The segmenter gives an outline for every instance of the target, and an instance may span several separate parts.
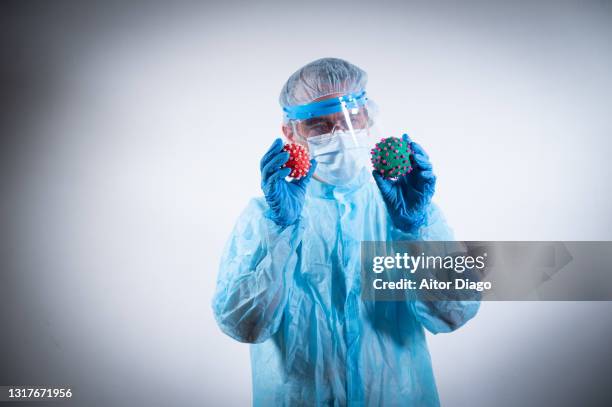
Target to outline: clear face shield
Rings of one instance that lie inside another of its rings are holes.
[[[290,126],[294,136],[294,141],[303,145],[308,149],[310,156],[316,160],[318,164],[314,177],[321,181],[334,185],[345,185],[349,183],[369,167],[370,151],[377,135],[374,126],[373,116],[375,111],[374,104],[367,99],[365,91],[358,94],[352,94],[333,97],[303,105],[283,108],[285,121]]]

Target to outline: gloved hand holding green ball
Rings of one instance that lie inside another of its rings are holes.
[[[432,170],[432,165],[427,154],[419,144],[411,141],[407,134],[404,134],[401,140],[396,138],[384,139],[372,150],[372,162],[374,166],[373,176],[379,188],[393,222],[398,228],[406,232],[414,232],[426,222],[427,207],[430,203],[435,190],[436,178]]]

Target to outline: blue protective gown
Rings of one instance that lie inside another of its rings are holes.
[[[292,226],[281,228],[266,217],[267,205],[263,198],[253,199],[240,217],[224,250],[213,305],[215,317],[222,331],[239,341],[251,343],[251,357],[254,406],[302,405],[415,406],[437,406],[439,401],[423,326],[433,333],[454,331],[475,315],[480,304],[476,301],[426,303],[416,301],[402,302],[363,301],[360,297],[360,242],[366,240],[452,240],[452,233],[439,210],[432,204],[428,209],[428,223],[412,236],[393,227],[380,193],[369,173],[363,173],[351,185],[336,188],[313,179],[308,188],[301,219]]]

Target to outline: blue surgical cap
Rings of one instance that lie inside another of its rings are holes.
[[[358,67],[344,60],[336,58],[323,58],[314,61],[304,66],[291,75],[283,87],[279,98],[279,102],[282,107],[301,105],[309,103],[319,98],[338,93],[343,94],[358,93],[365,90],[367,82],[367,73]]]

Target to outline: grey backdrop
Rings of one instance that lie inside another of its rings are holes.
[[[361,66],[370,73],[370,95],[381,105],[381,122],[390,135],[407,131],[430,152],[439,180],[436,198],[461,240],[612,240],[612,125],[610,99],[612,92],[612,6],[608,1],[442,2],[246,2],[185,2],[168,4],[105,2],[4,2],[0,3],[1,232],[0,259],[0,384],[71,384],[80,405],[248,405],[251,395],[248,347],[221,335],[214,322],[210,307],[221,249],[238,215],[250,197],[259,194],[258,160],[280,129],[277,96],[285,79],[303,64],[323,56],[341,56]],[[460,332],[430,338],[430,349],[444,406],[610,405],[612,310],[611,303],[528,303],[484,303],[479,315]]]

